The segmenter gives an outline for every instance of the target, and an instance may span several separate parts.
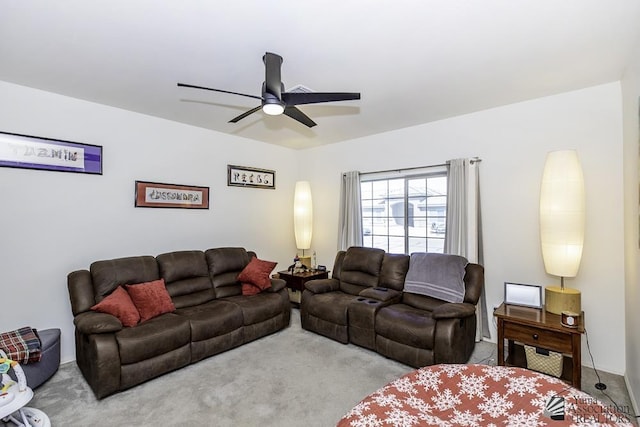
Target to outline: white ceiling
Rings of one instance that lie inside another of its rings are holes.
[[[640,0],[321,0],[254,0],[232,1],[190,0],[37,0],[3,1],[0,7],[0,80],[292,148],[306,148],[376,134],[506,104],[619,80],[636,43],[640,40]],[[270,117],[258,112],[234,125],[226,121],[259,104],[257,100],[238,96],[176,87],[181,82],[259,95],[265,72],[261,57],[268,51],[283,55],[282,78],[286,88],[302,84],[316,91],[361,91],[362,100],[299,107],[319,125],[310,129],[284,116]]]

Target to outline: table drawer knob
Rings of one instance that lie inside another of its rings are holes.
[[[538,334],[533,334],[533,336],[532,336],[534,340],[538,340],[539,336]]]

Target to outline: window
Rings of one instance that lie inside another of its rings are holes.
[[[434,172],[403,176],[375,178],[377,174],[368,174],[363,176],[361,182],[361,200],[363,224],[363,246],[379,248],[391,253],[434,252],[443,253],[446,228],[447,190],[447,172],[441,168]]]

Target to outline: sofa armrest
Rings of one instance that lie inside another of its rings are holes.
[[[475,306],[469,303],[445,303],[433,309],[432,316],[435,319],[464,318],[473,315],[475,312]]]
[[[317,279],[308,281],[304,284],[306,289],[313,293],[318,294],[336,291],[340,290],[339,281],[336,279],[331,278],[329,279]]]
[[[68,291],[70,299],[72,311],[74,316],[80,313],[87,311],[96,303],[93,288],[91,275],[89,270],[79,270],[69,273],[67,277]]]
[[[279,279],[271,278],[271,287],[267,289],[267,292],[277,293],[278,292],[286,287],[286,283],[283,279]]]
[[[74,317],[74,324],[79,332],[86,335],[104,333],[113,333],[121,330],[123,327],[122,323],[116,317],[109,314],[90,311],[88,312],[81,313]]]
[[[359,296],[383,302],[397,302],[401,299],[402,293],[399,291],[393,289],[380,287],[371,287],[366,289],[365,289],[359,293]]]

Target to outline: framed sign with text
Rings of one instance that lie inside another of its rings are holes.
[[[0,132],[0,166],[29,169],[96,174],[102,174],[102,147],[100,146],[55,139],[4,132]]]
[[[275,171],[271,170],[254,168],[232,165],[228,165],[227,171],[228,185],[229,186],[251,187],[258,188],[275,189]]]
[[[135,207],[168,208],[209,209],[209,187],[169,184],[140,181],[135,181]]]

